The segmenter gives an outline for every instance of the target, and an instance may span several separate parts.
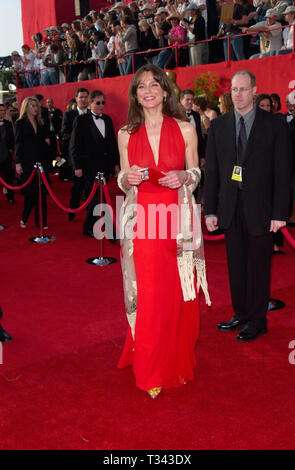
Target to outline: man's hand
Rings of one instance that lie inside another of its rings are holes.
[[[217,230],[219,228],[218,225],[218,218],[215,216],[210,216],[205,218],[206,226],[209,232],[211,232]]]
[[[83,176],[83,172],[82,169],[76,169],[74,172],[76,177],[81,178]]]
[[[270,232],[274,232],[275,233],[280,229],[285,226],[286,226],[286,222],[285,221],[271,220],[270,228]]]

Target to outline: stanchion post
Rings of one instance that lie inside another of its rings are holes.
[[[104,240],[102,236],[99,240],[99,257],[88,258],[86,261],[87,264],[91,264],[93,265],[102,267],[117,262],[117,259],[110,257],[105,257],[104,254]],[[103,184],[105,184],[105,182],[104,173],[100,172],[98,172],[96,178],[98,181],[98,203],[100,206],[103,202]]]
[[[42,167],[40,163],[36,163],[37,167],[38,179],[38,196],[39,216],[39,226],[40,238],[44,237],[43,236],[43,216],[42,197],[41,177],[41,167]]]

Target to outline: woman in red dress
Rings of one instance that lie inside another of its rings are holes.
[[[155,398],[163,388],[179,386],[193,379],[195,364],[194,348],[199,334],[199,308],[196,285],[195,267],[197,271],[197,284],[202,286],[209,304],[206,280],[204,259],[202,255],[202,239],[199,217],[192,194],[200,179],[200,171],[198,167],[197,136],[194,128],[188,121],[184,111],[178,103],[172,87],[166,74],[158,67],[148,64],[137,71],[130,85],[128,120],[127,125],[119,131],[119,145],[121,160],[121,170],[117,183],[126,194],[123,219],[123,236],[121,254],[125,299],[129,328],[124,348],[118,367],[133,366],[137,386]]]

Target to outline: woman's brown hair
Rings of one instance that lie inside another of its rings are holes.
[[[224,109],[224,113],[226,113],[230,111],[234,106],[232,101],[231,94],[229,93],[224,93],[219,97],[219,101],[220,101]]]
[[[164,101],[162,110],[163,114],[183,121],[188,121],[185,111],[178,101],[171,83],[164,71],[160,68],[152,64],[147,64],[138,69],[133,78],[130,84],[129,91],[129,105],[128,110],[127,123],[124,129],[130,134],[134,134],[141,128],[145,121],[143,108],[139,103],[137,99],[137,90],[141,77],[143,73],[152,72],[155,81],[159,83],[162,89],[167,93],[166,100]]]

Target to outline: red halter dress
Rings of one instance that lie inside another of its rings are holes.
[[[177,264],[177,248],[176,239],[171,236],[174,232],[173,219],[168,217],[167,230],[167,237],[161,237],[159,217],[148,217],[148,211],[151,205],[163,205],[178,204],[178,191],[154,185],[147,180],[142,182],[138,187],[137,203],[144,209],[137,211],[137,226],[136,231],[138,235],[134,240],[134,258],[137,286],[137,313],[134,340],[129,328],[124,348],[118,366],[121,368],[132,364],[136,380],[136,385],[145,391],[156,387],[176,387],[194,378],[195,358],[194,350],[199,332],[199,305],[198,298],[192,301],[184,302]],[[170,170],[183,170],[185,166],[185,143],[179,126],[175,119],[164,115],[161,131],[159,147],[159,160],[157,166],[144,124],[137,133],[130,135],[128,147],[128,157],[130,166],[135,164],[141,167],[155,168],[166,172]],[[143,223],[146,237],[142,237]],[[148,233],[152,233],[153,237],[148,237]]]

